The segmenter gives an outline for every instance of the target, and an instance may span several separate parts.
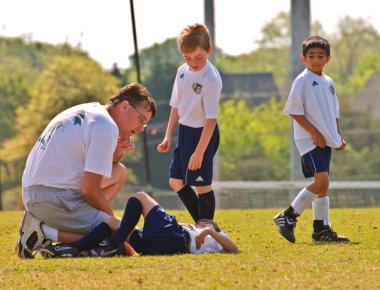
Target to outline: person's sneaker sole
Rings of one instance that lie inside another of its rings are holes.
[[[55,253],[52,252],[45,248],[41,248],[40,247],[39,252],[43,258],[47,259],[52,258],[70,258],[74,256],[71,254],[63,254],[58,257]]]
[[[19,232],[20,236],[17,242],[16,247],[16,252],[18,256],[23,259],[33,259],[35,255],[34,255],[33,251],[37,250],[38,247],[45,244],[45,245],[50,243],[50,241],[45,240],[41,227],[41,221],[40,221],[33,217],[30,213],[25,211],[22,219],[21,219]]]
[[[53,258],[68,258],[79,257],[78,253],[77,252],[69,253],[70,252],[59,253],[59,255],[58,255],[52,251],[45,247],[40,247],[38,251],[41,255],[42,257],[46,259]]]
[[[283,222],[279,220],[279,216],[283,213],[280,213],[273,217],[274,224],[275,223],[278,229],[278,232],[288,241],[292,243],[295,243],[296,240],[293,232],[289,231],[285,225],[286,223],[285,219],[287,218],[284,215],[284,220]]]

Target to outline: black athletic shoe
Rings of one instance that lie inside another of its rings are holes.
[[[72,247],[65,244],[59,244],[55,245],[52,245],[40,247],[39,252],[45,259],[52,258],[65,258],[78,257],[79,255],[77,248]]]
[[[122,242],[117,248],[113,248],[112,246],[108,245],[100,246],[96,248],[91,249],[87,251],[87,256],[90,257],[109,257],[122,256],[126,256],[126,251]]]
[[[330,228],[317,233],[313,232],[312,237],[313,241],[318,242],[350,242],[349,238],[348,237],[339,235]]]
[[[20,222],[19,233],[19,237],[15,249],[16,253],[20,258],[25,259],[33,259],[35,255],[36,250],[41,246],[51,245],[51,241],[46,239],[42,230],[41,226],[42,222],[37,219],[29,212],[25,211],[22,218]]]
[[[295,243],[294,228],[296,227],[297,219],[294,217],[289,217],[284,214],[284,213],[280,213],[273,217],[273,219],[278,228],[279,233],[291,243]]]

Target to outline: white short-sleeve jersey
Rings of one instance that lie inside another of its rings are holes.
[[[292,85],[291,91],[287,100],[284,111],[285,115],[303,115],[313,126],[317,128],[324,137],[327,145],[333,148],[339,148],[342,144],[342,139],[338,131],[336,119],[339,119],[339,105],[336,93],[335,85],[332,79],[324,74],[320,76],[307,69],[305,69],[294,81]],[[298,150],[301,156],[315,148],[311,135],[293,119],[294,131],[294,139]]]
[[[22,180],[24,186],[40,185],[58,188],[64,188],[78,190],[80,189],[84,171],[90,172],[105,176],[110,177],[112,172],[112,163],[113,153],[116,147],[119,132],[116,124],[107,111],[106,108],[98,103],[87,103],[70,108],[57,115],[48,125],[34,146],[28,157]]]
[[[195,72],[189,70],[189,66],[185,63],[178,69],[174,83],[170,102],[170,106],[177,108],[179,115],[179,123],[189,127],[198,128],[204,127],[207,119],[216,119],[218,114],[219,103],[222,86],[222,81],[218,70],[208,61],[203,69]]]
[[[206,236],[200,248],[198,250],[196,247],[196,240],[195,242],[196,237],[203,228],[198,228],[192,225],[188,226],[190,227],[184,227],[184,228],[190,235],[191,240],[190,243],[189,252],[193,254],[214,253],[220,252],[223,251],[223,247],[212,237],[209,235]],[[218,233],[225,237],[228,237],[228,235],[222,231]]]

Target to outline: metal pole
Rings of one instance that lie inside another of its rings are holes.
[[[212,48],[213,46],[213,51],[211,55],[209,57],[209,61],[214,64],[215,62],[215,31],[214,10],[214,0],[204,0],[205,25],[206,25],[209,31],[211,42]],[[220,179],[220,163],[219,150],[218,150],[215,155],[213,161],[213,180],[215,181],[219,181]]]
[[[209,31],[212,46],[215,50],[215,28],[214,13],[214,0],[204,0],[205,18],[205,24],[207,27]],[[209,57],[210,62],[214,63],[215,59],[215,51]]]
[[[130,0],[131,17],[132,21],[133,36],[135,53],[134,54],[137,77],[138,84],[139,83],[141,83],[139,57],[137,38],[135,19],[134,10],[133,0]],[[149,160],[149,152],[147,138],[147,134],[146,129],[144,129],[143,134],[144,157],[145,165],[146,182],[148,187],[152,186],[151,185],[150,167]]]
[[[300,60],[301,49],[302,43],[306,38],[310,36],[310,0],[291,0],[291,64],[290,83],[301,73],[304,68],[304,64]],[[291,130],[291,147],[290,162],[291,166],[290,179],[292,181],[296,181],[302,179],[301,175],[300,156],[295,145],[293,136],[294,134],[293,122],[292,121]],[[292,200],[296,192],[290,192],[290,199]]]

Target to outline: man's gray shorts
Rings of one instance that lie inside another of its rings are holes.
[[[41,186],[23,187],[23,199],[26,209],[30,212],[38,219],[45,223],[49,226],[61,230],[80,233],[88,233],[98,225],[111,217],[109,215],[93,207],[87,203],[82,193],[78,191]]]

